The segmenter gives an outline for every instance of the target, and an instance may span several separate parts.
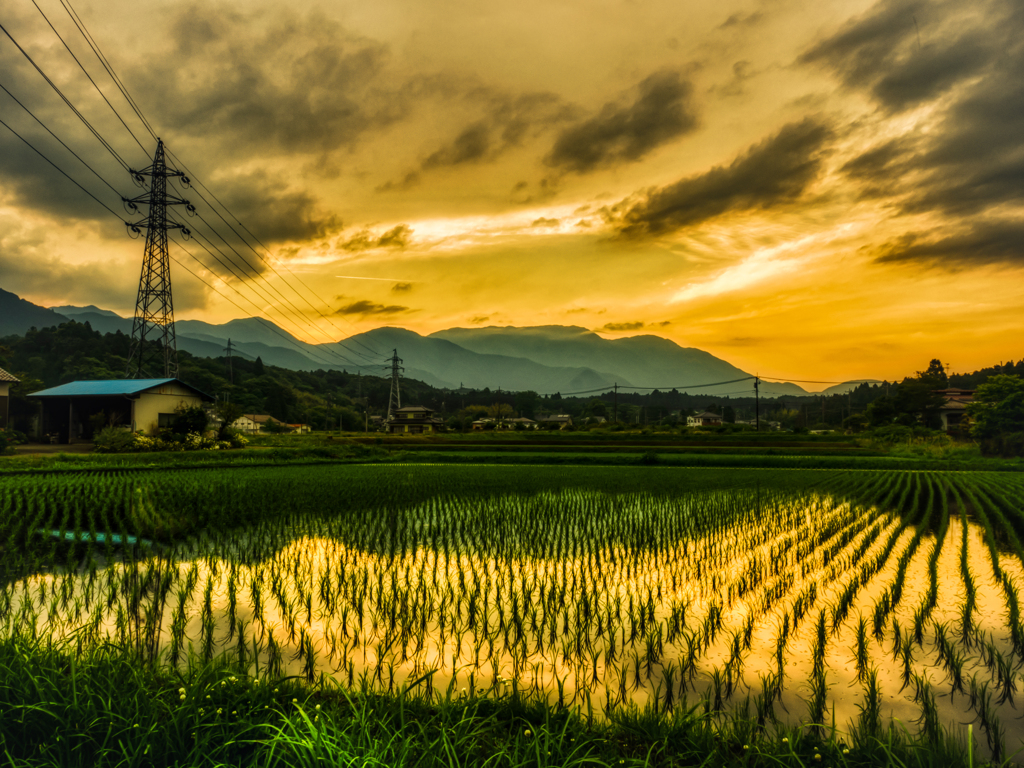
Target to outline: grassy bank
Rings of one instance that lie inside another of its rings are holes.
[[[599,713],[561,708],[511,692],[487,697],[456,689],[434,690],[427,676],[403,690],[375,690],[366,678],[349,688],[327,679],[314,683],[247,675],[224,659],[205,664],[194,660],[178,668],[144,664],[125,649],[110,645],[82,652],[71,642],[61,648],[18,636],[0,641],[0,746],[6,766],[204,766],[229,765],[290,766],[535,766],[841,766],[972,766],[965,733],[954,735],[863,718],[857,723],[790,728],[759,719],[750,711],[715,712],[707,699],[679,703],[667,711],[620,709],[606,719]]]

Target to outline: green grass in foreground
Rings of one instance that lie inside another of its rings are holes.
[[[885,726],[866,717],[848,729],[834,724],[793,728],[758,722],[749,709],[721,715],[709,711],[706,700],[676,707],[669,712],[618,710],[608,719],[523,698],[511,692],[498,698],[477,697],[460,690],[434,691],[423,677],[403,691],[373,692],[364,681],[348,689],[328,679],[312,686],[292,679],[249,678],[222,659],[208,665],[192,661],[182,670],[144,664],[126,650],[110,645],[83,652],[72,643],[56,648],[25,636],[0,640],[0,764],[12,766],[206,766],[229,765],[290,766],[332,765],[345,766],[709,766],[974,766],[966,740],[943,733],[915,734],[897,723]]]

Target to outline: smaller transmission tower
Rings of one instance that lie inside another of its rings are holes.
[[[167,194],[167,179],[179,177],[187,188],[189,181],[179,170],[167,169],[163,141],[159,139],[152,165],[141,171],[130,170],[136,185],[146,187],[146,177],[150,178],[148,193],[130,199],[122,198],[126,209],[133,213],[138,212],[138,204],[148,206],[147,218],[136,222],[126,222],[130,233],[139,236],[142,229],[147,229],[145,249],[133,325],[132,338],[125,378],[149,378],[162,374],[164,378],[177,377],[178,367],[168,248],[168,230],[181,229],[186,239],[190,234],[189,230],[179,223],[167,221],[167,205],[183,205],[191,216],[196,210],[187,200]]]
[[[401,408],[400,397],[400,387],[399,382],[400,372],[404,370],[401,366],[402,361],[397,354],[397,349],[394,349],[392,358],[389,361],[391,369],[391,388],[388,413],[387,416],[387,422],[391,421],[394,413]]]
[[[229,381],[233,386],[233,376],[232,353],[233,349],[231,339],[228,338],[226,346],[223,351],[226,351],[227,355],[226,355],[229,372]]]

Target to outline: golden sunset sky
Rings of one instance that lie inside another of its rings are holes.
[[[197,178],[265,247],[245,248],[209,204],[186,189],[201,218],[188,220],[198,237],[172,249],[176,317],[221,322],[250,313],[269,318],[302,339],[319,343],[387,324],[426,333],[454,326],[579,325],[611,338],[648,333],[702,349],[754,373],[798,379],[902,378],[939,357],[958,373],[1024,356],[1024,5],[1008,0],[929,2],[554,0],[496,3],[447,0],[314,3],[79,0],[74,7],[155,131]],[[0,126],[0,287],[41,305],[92,304],[130,316],[134,307],[143,247],[116,219]],[[123,127],[30,0],[7,0],[0,10],[0,23],[133,169],[149,165],[155,145],[57,0],[37,2],[143,145]],[[0,117],[125,219],[119,197],[142,193],[9,39],[0,34],[0,83],[116,189],[110,190],[1,90]],[[233,243],[261,280],[241,281],[204,251],[224,247],[209,224]],[[182,267],[190,269],[239,306],[230,303]]]

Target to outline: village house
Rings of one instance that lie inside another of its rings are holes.
[[[291,426],[267,414],[244,414],[232,423],[231,427],[243,433],[252,435],[267,431],[267,424],[273,424],[278,425],[281,431],[285,431],[289,430]]]
[[[9,411],[10,389],[11,384],[20,382],[17,378],[0,367],[0,429],[7,429],[9,422]]]
[[[722,425],[722,416],[709,412],[704,412],[687,417],[687,427],[694,427],[717,426]]]
[[[161,429],[170,427],[178,410],[194,407],[202,407],[205,403],[214,402],[214,398],[176,378],[162,379],[144,379],[77,381],[29,394],[42,401],[38,438],[45,436],[53,442],[66,444],[84,440],[92,440],[97,429],[107,425],[121,426],[134,431],[154,435]]]
[[[935,393],[943,396],[945,402],[938,412],[941,423],[941,429],[945,431],[958,431],[963,428],[967,421],[966,407],[974,400],[975,390],[948,388],[941,390],[935,390]]]
[[[571,415],[565,414],[559,414],[555,415],[549,415],[538,418],[539,425],[550,426],[554,425],[561,429],[573,426],[573,423]]]
[[[434,410],[421,406],[408,406],[394,411],[390,420],[386,426],[386,431],[391,434],[433,434],[443,425],[442,421],[432,417]]]

